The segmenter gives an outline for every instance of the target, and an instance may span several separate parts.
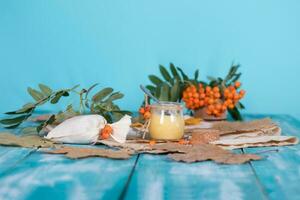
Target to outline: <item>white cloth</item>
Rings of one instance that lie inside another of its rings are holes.
[[[85,144],[89,144],[94,143],[98,140],[101,129],[103,129],[107,122],[103,116],[99,115],[79,115],[81,116],[76,116],[66,120],[53,129],[48,134],[45,138],[64,143]],[[122,119],[115,123],[111,124],[112,130],[113,128],[112,138],[118,142],[125,143],[127,135],[129,131],[131,122],[131,116],[125,115]]]

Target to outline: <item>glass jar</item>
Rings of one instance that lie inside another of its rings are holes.
[[[151,138],[155,139],[172,140],[178,139],[182,138],[182,137],[184,133],[184,125],[183,108],[179,103],[169,102],[163,102],[160,104],[155,104],[151,105],[151,114],[149,130]]]

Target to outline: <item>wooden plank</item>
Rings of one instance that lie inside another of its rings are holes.
[[[36,149],[21,148],[17,147],[12,147],[0,146],[0,176],[4,174],[10,170],[15,167],[22,161],[28,157],[33,151],[36,151]],[[7,132],[7,130],[0,128],[0,132]],[[15,132],[19,131],[17,129],[13,131]]]
[[[79,160],[73,160],[65,158],[63,155],[55,155],[45,154],[38,151],[30,155],[27,159],[20,163],[12,170],[0,177],[1,186],[0,189],[0,199],[26,199],[30,200],[35,199],[57,199],[55,200],[64,199],[118,199],[122,192],[126,184],[132,169],[135,163],[136,156],[134,156],[128,160],[115,160],[100,158],[91,158]]]
[[[137,199],[234,199],[266,199],[249,165],[250,164],[236,165],[220,165],[209,161],[189,164],[171,161],[167,156],[149,155],[140,155],[136,168],[130,182],[125,198],[130,200]]]
[[[257,148],[248,148],[243,150],[247,153],[252,153],[269,150],[278,150],[279,152],[272,151],[267,153],[264,153],[265,159],[261,161],[257,162],[252,162],[252,166],[254,171],[267,194],[270,199],[300,199],[299,191],[300,177],[300,145],[294,145],[296,146],[279,147]],[[284,135],[293,135],[299,137],[300,133],[300,122],[293,118],[289,116],[283,115],[278,116],[271,116],[273,120],[279,123],[282,128]],[[249,117],[249,119],[265,117],[263,115],[255,116],[257,115],[253,115]]]

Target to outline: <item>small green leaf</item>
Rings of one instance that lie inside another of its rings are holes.
[[[175,79],[180,80],[181,80],[181,79],[174,64],[172,63],[170,63],[170,70]]]
[[[231,116],[234,120],[243,121],[243,118],[239,111],[235,106],[233,109],[228,109],[228,111]]]
[[[156,89],[157,88],[151,85],[147,85],[146,88],[153,94],[155,94]]]
[[[199,76],[199,70],[197,69],[194,74],[194,80],[197,81]]]
[[[62,91],[56,92],[54,96],[51,100],[50,102],[51,104],[55,104],[59,101],[62,96],[69,96],[69,93],[67,91],[63,90]]]
[[[159,85],[163,83],[163,81],[161,79],[154,75],[149,75],[149,80],[154,84],[158,86]]]
[[[112,93],[106,101],[107,102],[112,101],[123,98],[125,96],[123,94],[119,92],[114,92],[116,93]]]
[[[22,133],[25,134],[38,134],[37,129],[37,127],[26,127],[22,129]]]
[[[39,87],[41,91],[42,91],[45,96],[48,96],[52,94],[52,89],[47,86],[43,84],[39,84]]]
[[[162,65],[159,65],[159,68],[162,75],[165,80],[171,83],[172,83],[172,79],[169,73],[166,68]]]
[[[113,89],[109,87],[105,88],[95,94],[92,98],[93,101],[95,102],[99,102],[105,98],[106,97],[113,92]]]
[[[31,95],[34,100],[39,101],[43,99],[44,97],[44,95],[40,92],[31,88],[32,87],[28,87],[27,90],[30,95]]]
[[[175,80],[175,82],[171,89],[170,94],[171,99],[169,99],[173,102],[174,102],[178,101],[180,97],[179,96],[180,90],[179,92],[180,87],[178,86],[180,86],[178,80]]]
[[[164,101],[168,101],[169,99],[169,85],[167,83],[163,83],[161,89],[159,100]]]
[[[35,109],[35,105],[30,103],[31,104],[25,104],[21,109],[14,111],[4,113],[10,115],[19,114],[29,113],[31,112]]]
[[[188,77],[186,74],[185,74],[181,68],[177,67],[177,68],[181,74],[181,75],[184,81],[185,79],[185,81],[190,79]]]
[[[91,87],[90,86],[86,92],[85,97],[86,99],[88,96],[88,95],[92,90],[94,88],[99,84],[97,83],[93,84]]]
[[[0,120],[0,123],[6,125],[16,124],[21,122],[27,119],[30,115],[22,115],[14,118],[4,119]]]

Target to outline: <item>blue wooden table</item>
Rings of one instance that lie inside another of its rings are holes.
[[[263,153],[263,160],[241,165],[222,165],[211,162],[204,162],[189,164],[174,162],[163,155],[150,155],[146,154],[134,156],[128,160],[113,160],[101,158],[91,158],[79,160],[70,160],[61,155],[50,155],[41,153],[38,149],[31,149],[7,147],[0,147],[0,200],[13,199],[44,200],[76,199],[80,200],[89,199],[127,199],[131,200],[138,199],[220,199],[228,200],[241,199],[276,199],[280,200],[287,199],[300,199],[300,146],[258,148],[247,148],[236,151],[252,153],[268,150],[280,150]],[[272,119],[280,124],[284,134],[299,136],[300,132],[300,122],[288,115],[272,115]],[[247,119],[254,119],[267,117],[263,115],[247,115]]]

